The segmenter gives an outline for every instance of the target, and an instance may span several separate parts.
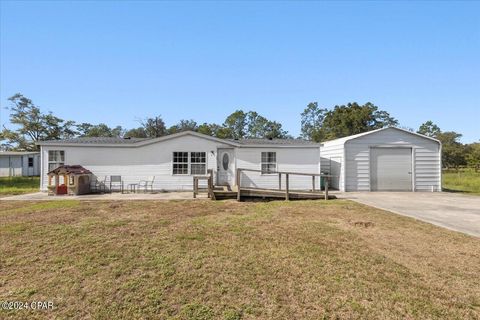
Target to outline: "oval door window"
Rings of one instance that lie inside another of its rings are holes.
[[[225,171],[228,170],[229,161],[229,157],[228,153],[224,153],[222,159],[222,164],[223,168]]]

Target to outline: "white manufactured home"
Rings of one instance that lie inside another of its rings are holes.
[[[7,151],[2,151],[0,154],[0,177],[30,176],[36,176],[40,175],[40,152],[29,152]]]
[[[312,173],[320,173],[320,144],[296,139],[248,139],[240,140],[220,139],[194,132],[188,131],[153,139],[123,138],[78,138],[63,140],[38,142],[41,148],[41,190],[46,191],[48,187],[48,172],[62,165],[80,165],[92,172],[96,179],[103,180],[111,176],[120,176],[125,186],[155,177],[153,190],[193,190],[193,175],[205,175],[210,168],[213,172],[213,180],[216,185],[234,185],[236,180],[236,168],[260,170],[262,172],[241,172],[242,187],[278,188],[278,175],[274,172],[281,171]],[[311,177],[299,176],[289,182],[292,189],[310,189],[312,185]],[[317,181],[319,187],[321,181]]]
[[[441,191],[441,144],[438,140],[402,129],[391,127],[376,130],[330,141],[324,142],[321,148],[321,165],[322,171],[338,177],[333,179],[332,187],[342,191]]]

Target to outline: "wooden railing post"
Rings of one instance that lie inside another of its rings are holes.
[[[281,190],[281,173],[278,173],[279,182],[278,187],[279,190]]]
[[[196,196],[198,192],[198,179],[197,177],[193,177],[193,198],[196,198]]]
[[[287,172],[286,177],[286,187],[285,200],[287,200],[288,202],[289,198],[289,175]]]
[[[208,169],[207,172],[209,176],[208,179],[207,183],[208,187],[208,198],[212,198],[213,190],[213,171],[212,169]]]
[[[325,200],[328,200],[328,193],[329,181],[329,177],[325,177]]]
[[[240,176],[241,174],[241,169],[238,168],[236,171],[236,178],[237,194],[237,201],[240,201],[241,199],[241,192],[240,188],[241,180]]]
[[[315,177],[316,176],[312,175],[312,192],[315,192]]]

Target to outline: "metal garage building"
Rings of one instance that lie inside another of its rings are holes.
[[[330,141],[324,142],[321,148],[321,171],[326,172],[339,177],[332,180],[332,187],[341,191],[441,191],[441,144],[438,140],[398,128],[391,127],[376,130]]]
[[[11,176],[38,176],[40,173],[40,152],[24,152],[6,151],[2,151],[0,154],[0,177]]]

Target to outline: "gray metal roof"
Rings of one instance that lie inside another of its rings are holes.
[[[247,146],[252,145],[277,145],[296,146],[300,146],[304,145],[306,146],[319,145],[319,144],[312,141],[305,140],[299,139],[262,139],[253,138],[249,139],[241,139],[237,140],[231,139],[226,139],[226,140],[243,145]]]
[[[319,146],[320,144],[306,140],[296,139],[241,139],[237,140],[233,139],[221,139],[196,132],[188,131],[169,135],[157,138],[129,138],[107,137],[87,137],[58,140],[51,140],[38,142],[39,145],[106,145],[110,146],[115,145],[128,147],[129,146],[139,146],[147,144],[154,143],[186,135],[192,135],[207,139],[215,140],[221,143],[229,144],[235,146],[290,146],[294,147],[309,146]]]
[[[143,141],[149,140],[149,138],[130,138],[108,137],[78,137],[80,138],[75,138],[59,140],[49,140],[40,142],[43,144],[56,144],[54,145],[63,144],[134,144],[138,142]]]
[[[436,142],[441,143],[440,141],[434,138],[421,134],[400,128],[396,127],[386,127],[378,129],[377,129],[357,134],[340,138],[326,141],[322,142],[322,144],[340,143],[344,143],[347,141],[362,137],[368,135],[373,134],[380,131],[389,130],[395,130],[403,132],[409,134],[421,137],[422,138],[432,140]]]
[[[17,156],[28,155],[32,155],[39,154],[39,152],[33,151],[0,151],[0,156]]]

